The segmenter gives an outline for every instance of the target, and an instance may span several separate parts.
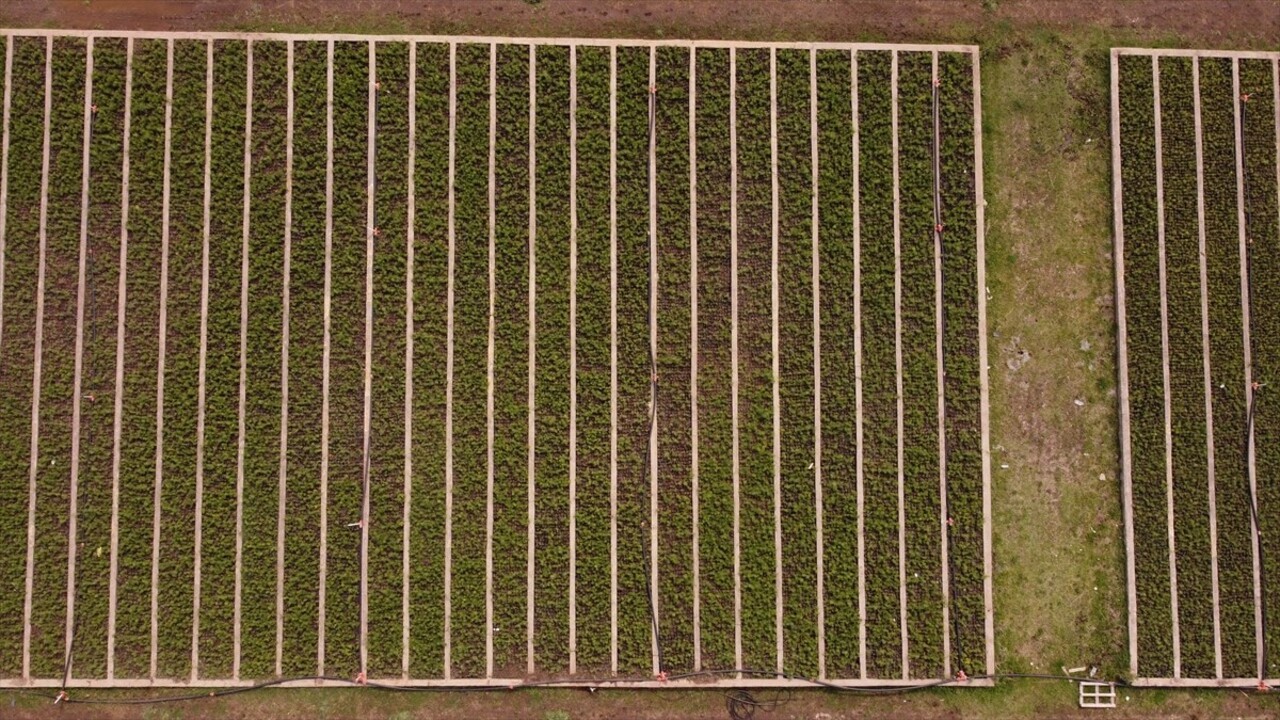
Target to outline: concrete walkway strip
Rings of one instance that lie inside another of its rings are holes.
[[[68,557],[64,656],[71,658],[75,625],[77,542],[79,456],[81,435],[84,341],[84,316],[88,252],[89,163],[92,142],[93,88],[93,38],[87,38],[86,43],[85,76],[82,129],[82,180],[80,214],[80,231],[75,344],[75,354],[72,405],[70,466],[69,479],[70,489],[68,523]],[[66,673],[69,678],[74,672],[69,664]]]
[[[50,118],[51,112],[53,35],[46,38],[43,135],[43,152],[41,176],[41,196],[39,212],[39,245],[34,348],[34,359],[29,468],[28,524],[23,631],[23,678],[30,678],[30,660],[32,604],[35,549],[35,519],[39,457],[40,398],[42,382],[43,329],[49,164],[50,160]]]
[[[822,474],[822,408],[821,341],[821,287],[820,264],[819,189],[817,54],[815,49],[809,51],[810,67],[810,99],[811,229],[812,242],[811,251],[812,274],[811,281],[813,312],[812,326],[813,348],[813,368],[814,476],[813,483],[815,498],[816,617],[818,677],[825,680],[826,672],[824,526]]]
[[[528,285],[528,333],[527,422],[528,439],[526,463],[528,500],[527,511],[526,670],[531,675],[536,669],[534,650],[535,604],[536,506],[536,338],[537,263],[536,148],[537,57],[535,45],[529,45],[529,106],[528,110],[529,154],[528,170],[529,178],[528,233],[529,256]]]
[[[856,51],[851,53],[850,81],[851,85],[852,147],[852,191],[854,258],[854,356],[855,378],[855,485],[857,518],[858,616],[859,678],[865,680],[867,676],[865,536],[864,523],[865,510],[864,493],[862,351],[862,309],[860,191],[860,145],[858,87],[858,60]]]
[[[201,277],[200,340],[197,392],[197,413],[193,563],[193,615],[191,645],[191,680],[199,678],[200,621],[202,585],[204,461],[206,418],[206,393],[210,264],[211,213],[211,156],[213,107],[213,84],[214,42],[208,39],[206,47],[204,161],[203,176],[202,246]]]
[[[1243,327],[1244,397],[1252,399],[1253,367],[1251,337],[1252,303],[1249,273],[1249,243],[1246,210],[1244,166],[1243,162],[1244,144],[1242,109],[1243,100],[1240,83],[1240,58],[1232,58],[1233,99],[1235,142],[1235,170],[1238,181],[1236,185]],[[1264,650],[1260,554],[1260,530],[1252,517],[1252,530],[1250,543],[1252,558],[1255,642],[1258,678],[1266,677]],[[1254,425],[1250,422],[1247,441],[1247,469],[1251,500],[1257,496],[1256,439]]]
[[[1212,373],[1209,322],[1207,259],[1205,220],[1202,125],[1199,72],[1199,58],[1192,58],[1192,82],[1196,167],[1198,249],[1201,321],[1204,406],[1206,434],[1206,462],[1208,489],[1211,578],[1211,587],[1213,607],[1215,670],[1215,678],[1222,678],[1221,627],[1215,468],[1214,423],[1212,404]]]
[[[282,675],[284,638],[284,595],[288,457],[289,411],[289,372],[292,240],[293,226],[294,142],[294,118],[295,100],[294,95],[295,43],[291,41],[287,43],[286,113],[285,214],[283,242],[284,262],[282,277],[281,382],[281,405],[279,449],[276,575],[275,671],[277,676]]]
[[[241,629],[244,491],[245,477],[247,354],[249,288],[249,261],[250,241],[252,120],[254,63],[253,42],[247,44],[245,123],[243,181],[239,364],[237,452],[235,523],[236,527],[233,621],[232,677],[239,679]]]
[[[129,212],[130,148],[132,93],[132,66],[134,41],[130,38],[126,43],[126,63],[123,116],[121,215],[117,309],[116,362],[114,389],[111,514],[109,590],[108,604],[106,676],[109,681],[114,681],[115,630],[118,601],[120,469],[122,445],[121,441],[125,340],[126,336],[127,270]],[[9,42],[9,54],[13,50]]]
[[[1153,79],[1153,106],[1154,128],[1159,276],[1164,420],[1164,438],[1167,521],[1169,549],[1170,600],[1171,606],[1174,677],[1178,679],[1181,675],[1178,580],[1177,574],[1173,466],[1172,449],[1171,376],[1169,356],[1169,326],[1167,292],[1165,215],[1164,198],[1161,95],[1159,67],[1158,59],[1154,55],[1151,59]]]
[[[780,206],[777,91],[777,49],[770,48],[770,148],[772,189],[771,194],[771,256],[772,404],[773,496],[775,560],[775,615],[776,669],[780,674],[784,669],[784,621],[783,559],[781,509],[781,430],[779,312],[780,308],[779,287],[780,280],[779,213]]]
[[[617,192],[617,50],[614,46],[610,51],[610,291],[610,551],[610,622],[611,672],[616,674],[618,670],[618,570],[617,560],[618,532],[617,524],[618,512],[617,478],[618,440],[617,408],[618,404],[617,361]]]
[[[333,126],[334,92],[334,41],[329,40],[326,49],[326,181],[324,291],[323,311],[324,343],[322,358],[322,392],[320,506],[320,530],[317,639],[317,674],[323,676],[325,672],[327,561],[329,443],[330,431],[330,380],[332,321],[333,206],[334,191],[333,166],[334,133]]]
[[[908,619],[905,550],[906,540],[905,523],[904,462],[904,407],[902,343],[902,274],[901,251],[899,135],[899,54],[896,50],[892,52],[891,67],[891,83],[892,167],[894,219],[893,223],[895,270],[894,294],[895,318],[895,359],[896,403],[898,510],[899,588],[902,679],[910,678],[908,638]]]

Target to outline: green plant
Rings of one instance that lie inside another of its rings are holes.
[[[536,514],[534,663],[541,672],[558,672],[568,668],[568,483],[569,229],[569,49],[563,46],[539,46],[536,51],[537,237],[533,240],[537,261],[535,405],[537,409],[535,449]]]
[[[699,560],[701,643],[704,668],[735,668],[734,649],[735,619],[734,612],[733,467],[732,442],[733,429],[731,371],[732,308],[731,303],[730,152],[729,123],[730,98],[729,53],[728,49],[696,49],[696,124],[698,307],[698,394]]]
[[[440,676],[443,672],[443,586],[445,482],[444,442],[446,345],[448,164],[449,84],[448,46],[436,44],[417,46],[414,190],[416,202],[414,221],[414,334],[412,458],[413,473],[410,554],[424,561],[411,563],[410,588],[410,672],[416,676]]]
[[[1167,528],[1163,424],[1164,418],[1161,355],[1157,221],[1154,190],[1155,178],[1153,83],[1150,59],[1126,56],[1120,59],[1120,132],[1125,274],[1126,288],[1133,288],[1124,301],[1128,332],[1129,390],[1132,456],[1133,516],[1135,544],[1138,638],[1138,671],[1141,676],[1170,676],[1173,670],[1168,563],[1169,551]]]
[[[864,522],[867,674],[874,677],[894,677],[902,674],[899,584],[897,418],[894,287],[896,270],[893,218],[893,158],[890,83],[890,58],[887,53],[858,53],[858,125],[861,291],[863,396]]]

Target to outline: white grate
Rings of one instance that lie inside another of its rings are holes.
[[[1079,686],[1079,707],[1084,708],[1116,708],[1116,696],[1114,684],[1109,683],[1081,682]]]

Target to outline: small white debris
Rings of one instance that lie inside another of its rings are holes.
[[[1003,463],[1000,465],[1001,469],[1009,469],[1009,467],[1010,467],[1008,463]]]
[[[1087,138],[1085,142],[1085,144],[1091,144],[1093,141],[1093,139],[1091,138]]]
[[[1099,481],[1103,481],[1104,482],[1106,481],[1106,477],[1105,473],[1100,473],[1098,477]]]
[[[814,468],[814,464],[812,461],[808,466],[808,470],[813,470]]]
[[[1084,406],[1085,402],[1081,399],[1075,399],[1073,403],[1077,406]]]

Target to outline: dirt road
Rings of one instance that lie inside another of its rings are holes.
[[[806,37],[818,40],[920,40],[962,36],[1003,25],[1021,28],[1040,25],[1059,29],[1090,24],[1101,28],[1134,30],[1157,37],[1174,34],[1205,41],[1258,42],[1280,25],[1280,4],[1271,0],[965,0],[540,0],[139,0],[17,0],[0,9],[0,22],[11,27],[71,27],[91,29],[199,30],[246,28],[258,30],[304,26],[310,29],[391,29],[414,33],[751,38]]]

